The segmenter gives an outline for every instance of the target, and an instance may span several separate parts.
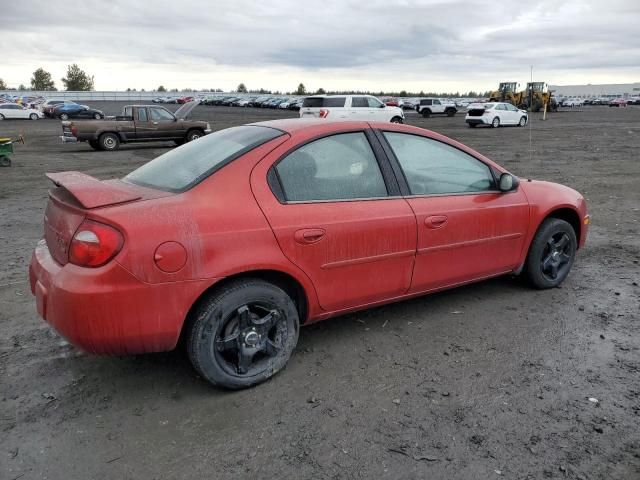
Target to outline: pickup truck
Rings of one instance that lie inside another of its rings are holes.
[[[420,100],[420,101],[416,107],[417,112],[426,118],[427,118],[435,114],[444,114],[450,117],[454,116],[456,114],[457,110],[455,103],[441,99],[435,98],[425,98]]]
[[[121,143],[173,140],[178,145],[194,140],[211,132],[209,123],[201,121],[186,120],[187,116],[199,102],[194,101],[182,105],[174,114],[162,106],[152,105],[133,105],[125,106],[122,115],[98,120],[62,121],[63,134],[61,138],[64,143],[88,142],[91,147],[97,150],[113,151],[118,149]]]

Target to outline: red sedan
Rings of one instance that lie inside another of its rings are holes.
[[[183,335],[193,365],[209,382],[231,388],[242,388],[268,379],[286,364],[298,340],[299,326],[338,315],[510,273],[523,274],[535,288],[556,287],[569,275],[577,249],[585,244],[589,220],[584,199],[578,192],[559,184],[520,179],[468,147],[430,131],[400,124],[303,120],[296,119],[265,122],[221,130],[162,155],[119,180],[101,181],[77,172],[49,174],[56,187],[51,190],[45,214],[45,238],[37,245],[30,266],[30,281],[39,314],[74,345],[96,354],[123,354],[172,350]]]

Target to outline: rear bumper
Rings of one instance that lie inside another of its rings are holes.
[[[38,314],[72,344],[90,353],[101,354],[129,354],[172,350],[177,343],[183,323],[190,307],[205,287],[200,281],[151,284],[140,281],[115,261],[96,269],[79,267],[71,264],[61,266],[51,256],[43,239],[38,244],[33,254],[29,269],[29,276],[32,293],[36,296],[36,303]]]
[[[59,137],[62,143],[76,143],[79,141],[77,137],[73,136],[72,136],[63,135]]]
[[[490,124],[490,120],[483,118],[485,117],[468,117],[464,119],[467,124],[486,125]]]

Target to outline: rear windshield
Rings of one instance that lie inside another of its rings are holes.
[[[304,99],[303,107],[319,108],[326,107],[344,107],[345,103],[346,97],[310,97]]]
[[[125,177],[126,181],[136,184],[167,191],[178,192],[188,190],[224,166],[245,153],[285,133],[280,130],[259,126],[239,126],[215,132],[183,146],[167,152],[135,170]]]

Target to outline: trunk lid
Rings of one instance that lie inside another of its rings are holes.
[[[171,195],[170,193],[130,184],[119,180],[111,180],[101,181],[88,175],[78,172],[47,173],[46,175],[57,186],[49,191],[49,198],[44,217],[44,234],[47,245],[52,256],[59,264],[64,265],[68,262],[68,252],[71,241],[78,228],[91,210],[106,207]]]

